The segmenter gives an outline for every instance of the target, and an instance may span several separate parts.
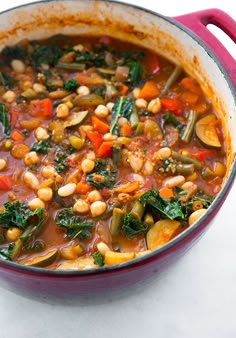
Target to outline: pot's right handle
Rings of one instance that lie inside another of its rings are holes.
[[[209,9],[175,17],[173,19],[177,21],[193,31],[196,34],[200,37],[200,39],[208,45],[216,55],[223,65],[227,71],[235,87],[236,87],[236,61],[230,54],[222,44],[206,27],[208,24],[212,24],[216,26],[222,30],[236,43],[236,22],[229,15],[222,11],[218,9]]]

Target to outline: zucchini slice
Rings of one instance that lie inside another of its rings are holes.
[[[205,147],[219,149],[221,148],[221,144],[216,130],[215,124],[217,120],[215,115],[211,114],[208,114],[202,118],[197,121],[195,129],[196,133],[196,135],[199,140]]]
[[[41,267],[46,267],[53,263],[57,257],[58,251],[57,249],[52,249],[54,250],[51,250],[45,254],[38,256],[36,256],[28,260],[24,260],[18,262],[21,264],[23,264],[28,266]]]

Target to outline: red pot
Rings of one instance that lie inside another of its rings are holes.
[[[227,156],[228,172],[222,189],[205,215],[196,223],[164,246],[146,255],[135,260],[117,265],[92,270],[76,271],[50,271],[46,269],[22,266],[8,261],[0,261],[0,282],[8,289],[13,289],[18,292],[25,292],[40,296],[52,295],[59,296],[69,296],[89,294],[94,292],[111,290],[130,286],[145,279],[156,276],[171,263],[186,252],[206,230],[224,202],[233,183],[236,171],[235,151],[236,147],[236,62],[217,39],[207,30],[206,25],[211,23],[219,27],[236,42],[236,22],[221,10],[211,9],[174,18],[167,18],[153,12],[133,6],[110,1],[79,0],[75,1],[54,0],[30,4],[13,9],[0,14],[0,46],[15,43],[25,37],[36,39],[59,33],[75,33],[106,34],[136,43],[147,47],[151,45],[153,49],[181,65],[200,82],[224,122],[224,128],[227,141]],[[96,17],[90,14],[96,12]]]

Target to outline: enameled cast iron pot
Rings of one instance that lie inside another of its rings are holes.
[[[71,296],[115,289],[127,286],[150,277],[159,272],[190,248],[207,228],[222,205],[233,183],[236,171],[235,153],[236,149],[236,62],[229,54],[221,44],[206,28],[207,24],[212,23],[219,27],[236,42],[236,24],[234,20],[222,11],[213,9],[194,13],[170,19],[156,13],[137,7],[110,1],[84,0],[53,0],[29,4],[4,12],[0,14],[0,49],[7,45],[14,44],[25,38],[32,39],[46,38],[55,34],[77,34],[108,35],[146,47],[151,48],[176,63],[182,65],[187,72],[197,79],[223,121],[223,125],[227,142],[227,175],[223,188],[204,216],[192,226],[164,246],[143,257],[118,265],[83,271],[50,271],[46,269],[22,266],[8,261],[0,261],[0,281],[5,287],[19,292],[28,291],[37,295],[64,295]]]

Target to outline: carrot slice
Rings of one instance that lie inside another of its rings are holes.
[[[92,116],[91,121],[93,128],[102,134],[104,134],[108,132],[110,128],[109,125],[97,118],[98,117]]]
[[[183,87],[189,91],[195,94],[200,95],[201,95],[202,92],[200,86],[196,83],[195,83],[194,79],[193,79],[189,77],[186,77],[182,79],[181,82],[180,82]]]
[[[10,136],[11,139],[16,142],[19,142],[24,140],[24,136],[19,132],[16,130],[12,131],[12,132]]]
[[[86,194],[87,193],[92,190],[91,186],[87,183],[81,182],[79,182],[76,187],[76,193],[78,193],[82,195]]]
[[[159,90],[157,86],[156,82],[152,81],[154,80],[148,80],[140,90],[139,97],[140,98],[147,99],[151,99],[156,98],[159,94]]]
[[[11,190],[13,185],[12,186],[12,181],[11,177],[6,175],[2,175],[1,177],[0,175],[0,190],[7,191]]]
[[[174,196],[173,191],[171,188],[164,187],[160,189],[159,192],[160,197],[164,198],[168,200],[173,196]]]
[[[131,126],[127,123],[124,123],[122,126],[120,131],[121,135],[121,136],[126,137],[131,135],[132,134],[132,130]]]
[[[124,84],[123,83],[121,87],[120,94],[121,96],[125,96],[127,93],[129,89],[129,87]]]
[[[185,91],[182,95],[182,99],[187,103],[192,104],[198,103],[197,102],[199,98],[200,97],[196,94],[189,91],[186,92]]]
[[[95,150],[97,151],[100,146],[102,143],[102,138],[101,134],[100,134],[96,131],[89,131],[87,132],[86,133],[86,134],[88,138],[91,142]]]
[[[106,141],[102,143],[97,152],[97,156],[101,158],[108,157],[110,157],[112,153],[112,149],[113,143],[112,141]]]
[[[183,111],[183,107],[181,102],[177,99],[171,98],[162,98],[160,99],[162,107],[162,108],[171,112],[178,116],[182,115]]]
[[[131,193],[135,191],[139,188],[139,183],[138,181],[134,181],[132,182],[128,182],[119,186],[113,190],[115,191],[113,192],[122,193]]]
[[[45,98],[45,99],[38,100],[40,99],[34,100],[32,100],[30,104],[30,108],[29,112],[31,116],[39,117],[43,118],[47,118],[51,116],[52,114],[52,103],[50,99],[49,98]]]

